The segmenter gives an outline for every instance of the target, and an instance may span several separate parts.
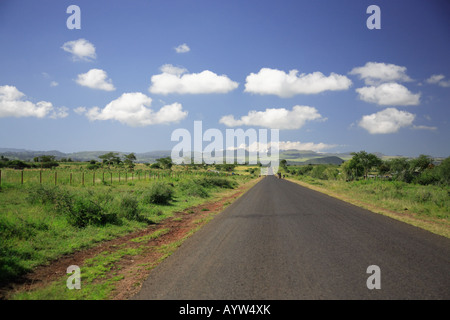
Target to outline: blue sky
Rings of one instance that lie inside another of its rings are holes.
[[[0,8],[0,147],[64,151],[111,150],[134,152],[170,149],[177,143],[170,141],[171,133],[178,128],[193,129],[194,120],[203,120],[203,129],[218,128],[224,132],[229,128],[280,128],[280,147],[312,150],[321,152],[368,151],[394,155],[415,156],[422,154],[449,157],[450,73],[450,6],[447,1],[382,1],[378,0],[292,1],[231,0],[227,1],[23,1],[1,0]],[[70,15],[65,11],[70,4],[81,8],[81,29],[67,29],[66,22]],[[365,12],[370,5],[378,5],[381,11],[381,29],[367,29],[366,22],[370,15]]]

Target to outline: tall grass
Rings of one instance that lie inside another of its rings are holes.
[[[127,233],[142,228],[171,216],[173,212],[183,210],[193,205],[197,205],[216,192],[226,188],[235,188],[239,181],[246,181],[251,178],[247,176],[231,177],[188,176],[162,180],[133,180],[126,184],[115,185],[99,184],[94,187],[42,184],[32,184],[2,183],[0,190],[0,282],[7,281],[29,271],[34,267],[52,260],[60,256]]]
[[[295,178],[311,184],[317,185],[335,192],[339,194],[344,194],[349,197],[383,207],[395,211],[404,213],[407,212],[414,213],[420,216],[441,219],[450,219],[450,186],[422,185],[396,181],[377,180],[371,179],[347,182],[340,180],[322,180],[316,179],[306,176],[299,176]]]

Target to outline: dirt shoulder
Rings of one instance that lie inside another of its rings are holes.
[[[46,265],[37,267],[33,272],[27,274],[17,281],[0,289],[0,299],[10,299],[17,293],[39,290],[68,277],[66,271],[68,266],[75,265],[80,266],[82,273],[87,261],[91,261],[102,254],[113,254],[120,251],[139,252],[133,256],[127,254],[122,256],[110,266],[108,272],[95,282],[102,284],[114,278],[111,291],[106,299],[113,300],[123,300],[129,298],[139,291],[142,284],[153,268],[171,254],[191,235],[257,183],[261,179],[256,179],[246,183],[235,189],[221,193],[203,204],[189,208],[181,212],[175,212],[172,217],[166,219],[155,225],[100,244],[94,247],[64,256]],[[56,295],[54,299],[59,299]]]

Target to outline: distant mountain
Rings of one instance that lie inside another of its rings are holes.
[[[285,159],[289,162],[297,162],[295,163],[303,162],[314,159],[332,157],[337,157],[341,160],[348,160],[352,158],[351,152],[339,153],[319,153],[314,151],[308,150],[280,150],[279,159]],[[333,162],[333,159],[328,160]]]
[[[0,148],[0,155],[2,155],[7,158],[28,161],[32,160],[35,157],[43,155],[52,155],[56,157],[57,159],[60,158],[65,157],[65,154],[59,151],[54,150],[48,151],[33,151],[24,149],[4,148]]]
[[[69,153],[64,153],[56,150],[46,151],[35,151],[22,149],[6,148],[0,148],[0,154],[10,159],[16,159],[24,161],[32,161],[36,157],[44,155],[50,155],[54,156],[58,160],[62,158],[70,158],[74,161],[86,161],[95,160],[100,161],[99,156],[111,152],[116,152],[120,157],[128,153],[116,151],[85,151]],[[150,151],[152,152],[139,153],[135,153],[138,162],[155,162],[159,158],[166,157],[171,155],[171,151]]]
[[[339,165],[341,164],[345,161],[339,157],[335,156],[328,156],[326,157],[314,158],[309,160],[303,161],[291,161],[287,160],[288,165],[305,165],[314,164],[312,165],[319,164],[328,164]]]
[[[121,157],[129,152],[113,151],[84,151],[68,153],[64,153],[56,150],[44,151],[39,151],[11,148],[0,148],[0,154],[10,159],[16,159],[26,161],[32,161],[34,157],[37,157],[43,155],[53,155],[58,160],[62,158],[70,158],[75,161],[81,161],[100,160],[98,157],[109,152],[116,152]],[[337,164],[352,158],[351,152],[337,153],[321,153],[310,150],[279,150],[279,160],[283,159],[287,160],[289,164],[320,164],[324,163]],[[171,150],[158,150],[140,153],[135,153],[137,162],[145,162],[154,163],[156,159],[171,156]],[[392,157],[383,155],[382,153],[373,153],[383,159],[393,158]],[[248,158],[249,152],[245,150],[245,157]],[[235,150],[236,158],[238,154],[237,150]],[[193,157],[195,153],[191,153],[191,157]],[[224,158],[226,153],[224,152]]]

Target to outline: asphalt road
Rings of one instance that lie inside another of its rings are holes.
[[[450,299],[450,240],[384,216],[376,214],[285,180],[270,176],[265,178],[191,237],[171,256],[154,269],[140,291],[133,299],[213,299],[217,300],[244,299],[298,300],[309,299]],[[369,289],[366,282],[370,276],[370,283],[380,283],[380,289]],[[379,273],[367,273],[367,268],[372,265],[379,266]],[[379,282],[372,280],[377,274]]]

